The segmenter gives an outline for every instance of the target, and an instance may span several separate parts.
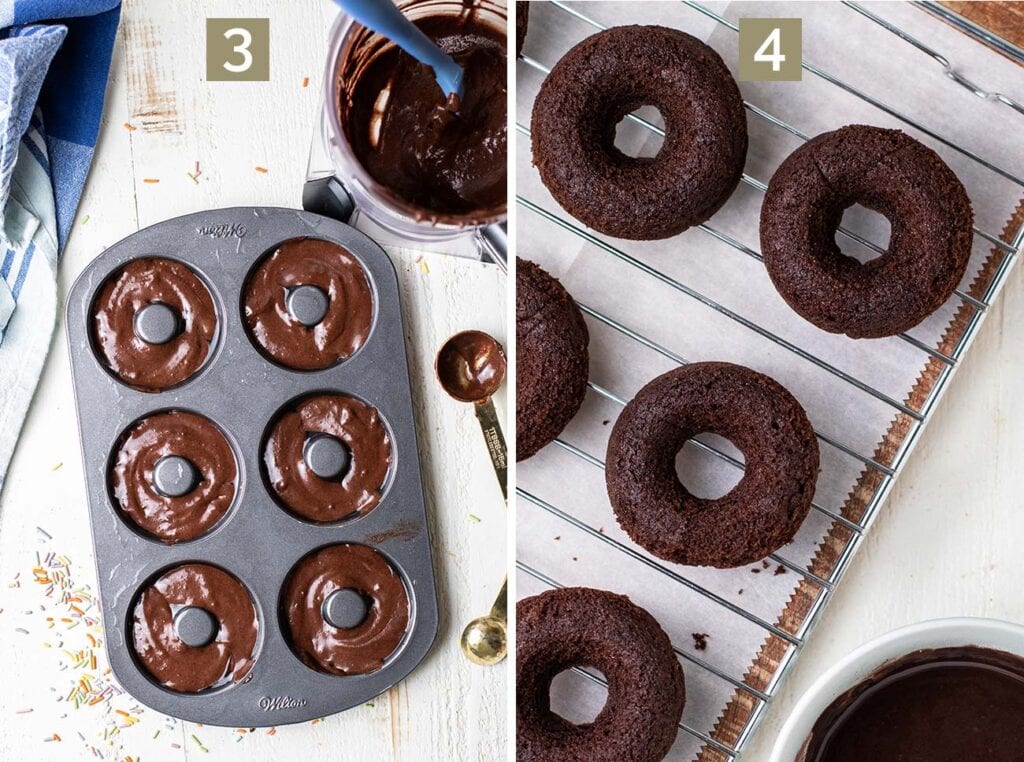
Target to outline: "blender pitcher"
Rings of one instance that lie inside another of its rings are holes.
[[[362,26],[345,14],[339,14],[330,32],[318,137],[314,136],[306,182],[303,192],[303,208],[350,223],[357,215],[364,215],[385,231],[407,241],[412,240],[426,244],[444,241],[448,252],[494,262],[506,270],[507,226],[507,201],[498,208],[458,214],[435,213],[411,203],[377,181],[363,166],[352,147],[339,109],[340,99],[379,54],[394,44]],[[504,4],[490,0],[398,0],[397,5],[410,20],[439,16],[463,16],[473,14],[475,22],[489,26],[505,37],[507,12]]]

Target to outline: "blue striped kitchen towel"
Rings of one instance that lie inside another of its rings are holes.
[[[0,0],[0,257],[0,489],[50,345],[57,314],[56,270],[60,252],[67,238],[89,167],[99,128],[110,61],[120,13],[120,0]]]

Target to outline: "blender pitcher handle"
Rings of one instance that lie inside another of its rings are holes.
[[[304,210],[332,218],[344,223],[350,223],[355,207],[353,198],[336,176],[331,175],[306,180],[303,188],[302,205]]]
[[[507,222],[500,222],[477,228],[475,232],[478,247],[483,261],[491,261],[498,265],[503,272],[507,272]]]

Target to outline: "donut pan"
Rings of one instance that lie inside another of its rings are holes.
[[[108,248],[87,267],[71,289],[67,309],[67,327],[107,652],[114,675],[130,694],[153,709],[186,720],[223,726],[266,726],[306,721],[365,703],[407,676],[428,653],[437,632],[438,613],[396,273],[387,255],[376,243],[350,226],[307,212],[273,208],[231,208],[186,215],[145,228]],[[271,363],[256,349],[242,323],[241,292],[252,265],[285,241],[303,236],[338,243],[359,261],[367,275],[376,308],[366,343],[346,361],[321,371],[293,371]],[[270,494],[261,472],[262,445],[271,420],[291,400],[319,392],[336,392],[362,399],[378,409],[389,430],[392,449],[391,472],[380,503],[367,514],[336,524],[310,524],[285,511]],[[280,596],[291,568],[312,550],[339,543],[366,544],[386,556],[403,580],[410,599],[409,624],[402,643],[379,670],[364,675],[334,676],[309,668],[293,652],[281,627]],[[195,412],[215,422],[226,434],[240,466],[235,498],[227,515],[211,531],[195,540],[169,545],[145,536],[127,523],[111,498],[108,480],[112,451],[124,431],[147,414],[173,409]],[[110,274],[133,259],[156,256],[177,259],[204,279],[218,310],[218,338],[202,369],[184,384],[159,393],[138,392],[113,377],[97,357],[90,339],[90,310],[98,290]],[[160,686],[138,663],[131,643],[133,609],[140,590],[162,572],[188,562],[212,564],[236,576],[251,593],[260,625],[254,666],[244,680],[191,695]]]

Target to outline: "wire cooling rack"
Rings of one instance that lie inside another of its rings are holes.
[[[706,324],[705,330],[740,331],[795,369],[793,378],[815,377],[809,384],[837,397],[835,416],[811,415],[822,450],[822,475],[809,518],[801,532],[808,554],[784,548],[743,575],[676,566],[651,556],[618,531],[604,492],[602,449],[611,422],[638,386],[628,370],[640,353],[665,369],[694,360],[731,358],[684,355],[642,309],[642,295],[627,296],[634,306],[623,311],[621,299],[574,294],[590,328],[592,351],[621,361],[592,367],[587,399],[579,416],[550,447],[520,468],[519,507],[520,537],[528,524],[533,539],[519,548],[519,591],[522,596],[603,576],[609,589],[626,592],[657,588],[651,602],[668,601],[655,615],[668,631],[687,677],[688,702],[672,757],[731,761],[739,756],[867,532],[1013,265],[1024,242],[1023,178],[959,135],[955,137],[805,59],[803,77],[822,81],[935,147],[945,158],[972,165],[1009,189],[1008,221],[1002,230],[988,229],[995,216],[976,213],[974,253],[967,277],[928,327],[880,342],[850,342],[845,350],[866,359],[892,352],[915,372],[908,388],[888,388],[849,370],[840,353],[821,353],[807,347],[807,331],[781,330],[776,322],[760,321],[744,300],[727,299],[687,277],[686,267],[672,270],[660,256],[647,257],[643,243],[609,240],[581,226],[534,184],[519,182],[519,256],[531,258],[526,231],[550,239],[552,249],[569,245],[608,268],[608,292],[619,290],[615,275],[637,276],[678,299],[680,307]],[[606,27],[582,3],[531,3],[530,30],[518,75],[540,80],[574,41]],[[943,54],[866,6],[847,1],[837,12],[856,14],[921,52],[920,67],[941,66],[951,86],[1000,105],[1008,129],[1024,128],[1020,103],[961,74]],[[723,439],[700,436],[687,444],[691,468],[733,469],[733,483],[743,468],[742,455]],[[755,243],[717,224],[718,217],[683,236],[698,236],[758,265],[762,260]],[[751,129],[780,130],[799,143],[810,135],[752,99],[744,100]],[[685,31],[699,21],[737,32],[737,24],[710,7],[683,1],[672,25]],[[886,419],[877,437],[845,436],[859,413],[840,401],[853,397]],[[750,197],[737,203],[740,214],[756,215],[770,172],[756,177],[749,162],[741,183]],[[940,15],[1024,64],[1024,54],[1014,46],[960,22],[940,6],[923,2],[924,10]],[[517,117],[519,177],[529,172],[529,103],[520,103]],[[715,659],[700,629],[701,615],[729,625],[712,637],[734,653]],[[885,251],[871,237],[844,224],[838,234],[868,257]],[[570,696],[586,696],[586,687],[605,684],[600,673],[576,668]],[[664,137],[655,119],[636,114],[626,117],[639,129]],[[587,553],[597,559],[591,566],[575,565]],[[779,578],[786,571],[797,574],[797,584]],[[543,25],[539,43],[532,44],[536,24]],[[735,670],[737,651],[745,660],[742,670]],[[540,546],[537,537],[549,535],[552,544]],[[771,587],[760,599],[752,590]],[[569,43],[549,44],[566,36]]]

